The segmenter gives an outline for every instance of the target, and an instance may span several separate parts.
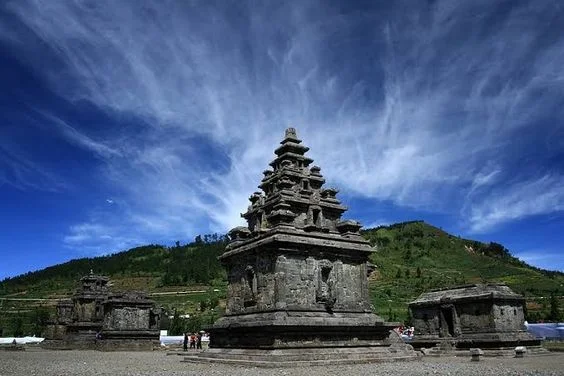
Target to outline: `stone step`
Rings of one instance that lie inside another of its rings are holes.
[[[224,349],[210,350],[197,354],[184,354],[190,357],[191,356],[219,359],[228,359],[251,360],[262,359],[274,361],[295,361],[315,359],[319,360],[332,359],[340,359],[344,358],[349,359],[358,359],[378,357],[388,357],[401,356],[402,351],[392,351],[389,347],[383,348],[326,348],[304,349],[284,349],[268,350],[246,349]],[[402,354],[407,356],[408,354]]]
[[[383,356],[367,357],[354,359],[348,358],[344,358],[301,360],[282,360],[276,361],[272,360],[267,356],[261,359],[243,359],[206,357],[204,356],[186,356],[181,362],[194,363],[218,363],[245,366],[263,367],[267,368],[290,367],[320,366],[335,365],[343,365],[367,363],[371,363],[418,360],[419,357],[408,356],[391,358],[387,356]]]

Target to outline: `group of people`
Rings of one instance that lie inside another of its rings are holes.
[[[191,333],[186,332],[184,334],[183,347],[184,351],[188,351],[188,344],[190,349],[202,349],[202,334],[200,333]]]
[[[409,327],[405,327],[402,325],[394,329],[399,334],[404,336],[413,337],[415,331],[413,326]]]

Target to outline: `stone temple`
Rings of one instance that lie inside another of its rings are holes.
[[[160,310],[154,307],[154,303],[142,292],[112,293],[109,288],[109,279],[104,276],[95,275],[92,273],[81,278],[79,288],[71,298],[59,301],[57,305],[56,317],[47,327],[44,335],[46,339],[45,347],[53,348],[116,350],[147,350],[159,345],[159,334]]]
[[[371,311],[367,277],[372,268],[368,257],[375,251],[359,233],[361,226],[357,221],[340,219],[347,208],[338,201],[336,189],[323,187],[325,181],[318,166],[310,166],[313,161],[304,154],[310,149],[302,144],[293,128],[288,128],[281,144],[275,151],[275,156],[258,187],[263,191],[252,193],[247,213],[242,214],[249,226],[235,228],[229,232],[230,242],[219,259],[227,269],[228,281],[226,314],[210,328],[210,348],[202,353],[186,357],[186,361],[216,361],[246,363],[268,366],[384,361],[416,359],[417,355],[411,346],[404,344],[392,329],[399,324],[386,322]]]
[[[414,339],[411,343],[414,347],[423,349],[426,354],[435,355],[462,351],[466,352],[471,348],[480,348],[488,355],[512,355],[515,346],[526,346],[530,353],[546,352],[540,347],[540,341],[526,331],[524,323],[524,297],[513,292],[508,286],[501,284],[474,284],[454,288],[437,290],[425,293],[409,304],[415,331]]]

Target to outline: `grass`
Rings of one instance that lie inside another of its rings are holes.
[[[544,342],[543,343],[543,347],[552,352],[564,352],[564,342],[562,341],[546,341]]]

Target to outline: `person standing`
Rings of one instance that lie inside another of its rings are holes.
[[[196,338],[195,333],[192,333],[190,337],[190,349],[195,349],[196,342]]]
[[[201,333],[197,333],[196,338],[196,349],[202,349],[202,335]]]
[[[188,333],[186,332],[184,333],[183,346],[183,350],[186,351],[188,350]]]

